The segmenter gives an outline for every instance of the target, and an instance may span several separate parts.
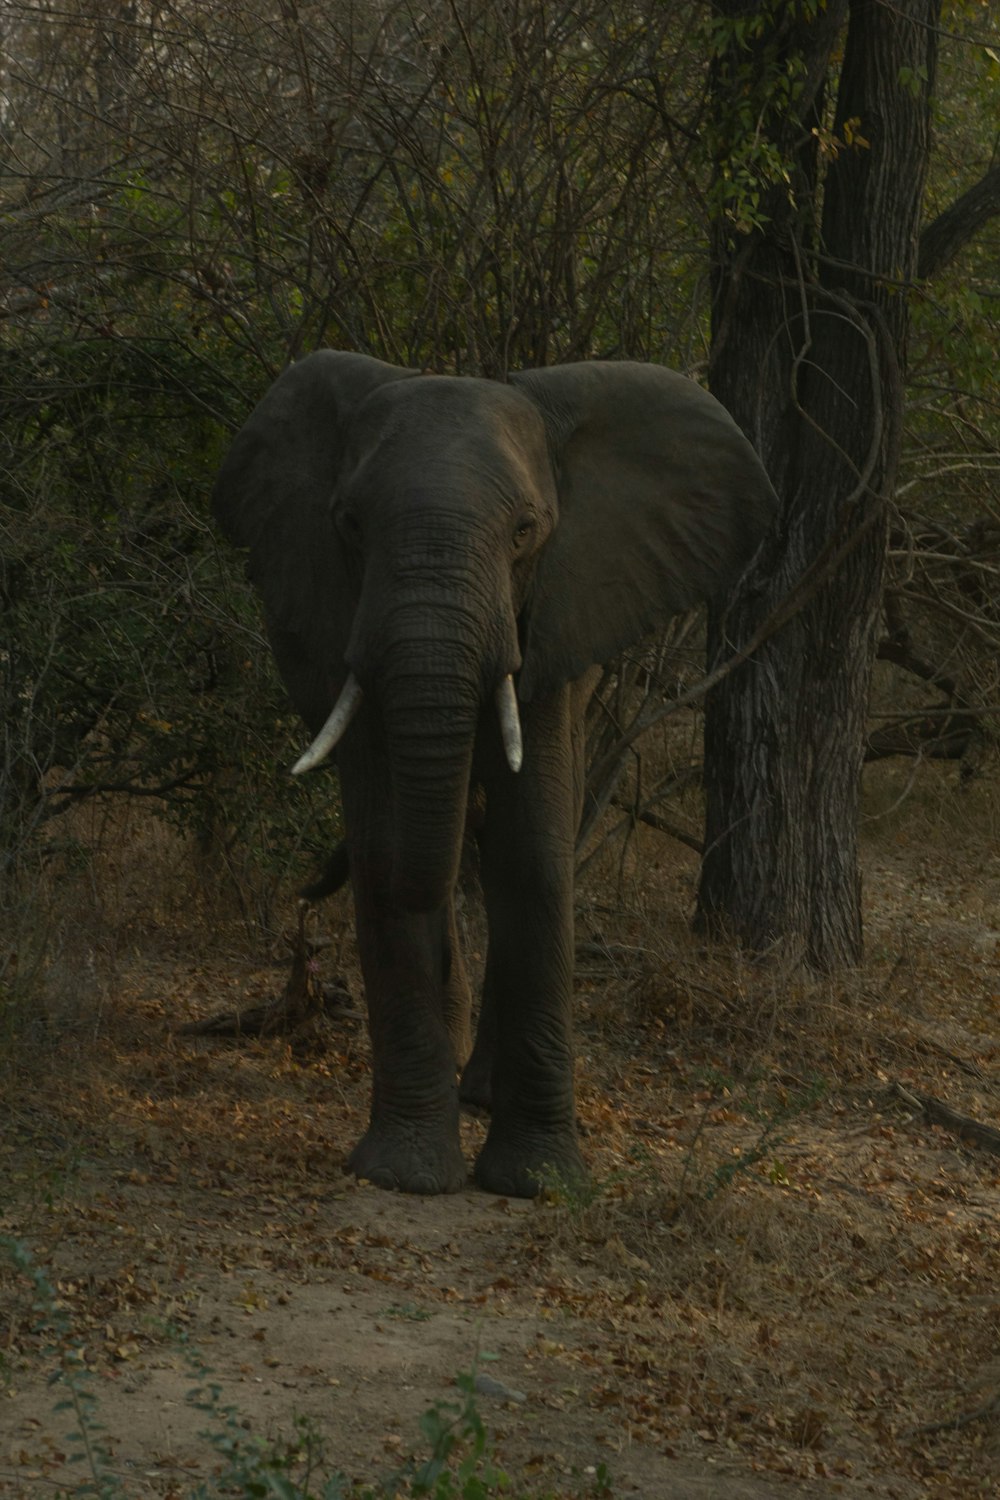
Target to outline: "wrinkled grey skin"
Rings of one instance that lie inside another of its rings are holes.
[[[507,383],[423,375],[352,354],[323,350],[290,367],[269,390],[234,441],[217,481],[213,508],[230,539],[249,550],[249,572],[262,597],[274,655],[294,704],[313,735],[323,725],[350,669],[365,690],[362,706],[336,750],[373,1051],[373,1092],[369,1128],[348,1159],[350,1170],[381,1185],[425,1194],[458,1190],[468,1177],[459,1142],[459,1068],[462,1096],[491,1108],[490,1131],[474,1168],[478,1184],[492,1192],[531,1197],[547,1172],[573,1178],[584,1172],[575,1132],[571,1022],[574,838],[582,805],[582,717],[600,665],[681,609],[729,585],[744,568],[774,512],[775,496],[751,447],[718,403],[693,383],[660,367],[595,362],[521,373]],[[489,940],[479,1037],[470,1057],[469,988],[454,928],[453,895],[470,784],[486,789],[480,853]],[[503,754],[493,695],[507,672],[515,676],[524,738],[523,768],[515,775]]]

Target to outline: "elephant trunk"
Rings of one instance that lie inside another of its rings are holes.
[[[442,693],[440,681],[426,676],[396,683],[382,699],[392,784],[393,815],[392,890],[394,903],[407,910],[430,910],[444,902],[457,877],[465,826],[472,755],[479,708],[477,696],[467,690]]]
[[[398,542],[390,564],[371,561],[347,656],[348,664],[379,707],[391,779],[391,899],[404,910],[432,910],[445,900],[457,876],[464,834],[474,744],[482,707],[493,698],[505,677],[519,666],[516,623],[502,578],[495,576],[469,549],[449,536],[437,541],[431,572],[425,539],[407,533],[408,548]],[[519,763],[520,733],[507,723],[508,756]],[[511,687],[504,696],[510,710]]]

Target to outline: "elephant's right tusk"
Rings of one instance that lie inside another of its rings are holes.
[[[511,770],[516,773],[520,770],[523,762],[523,743],[515,690],[512,676],[508,673],[502,680],[496,691],[496,702],[503,744],[507,760]]]
[[[330,716],[310,746],[302,755],[292,768],[292,775],[300,775],[318,766],[327,758],[343,735],[361,703],[363,690],[352,672],[347,679]]]

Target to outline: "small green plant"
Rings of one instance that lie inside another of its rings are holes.
[[[211,1418],[210,1428],[202,1433],[224,1463],[210,1485],[202,1484],[190,1492],[190,1500],[213,1500],[220,1495],[233,1494],[252,1500],[275,1496],[277,1500],[348,1500],[356,1491],[339,1472],[322,1479],[325,1443],[308,1416],[296,1417],[294,1438],[269,1442],[245,1431],[237,1407],[222,1404],[221,1387],[212,1382],[189,1393],[189,1402]]]
[[[211,1418],[209,1428],[203,1433],[225,1465],[209,1486],[203,1485],[191,1492],[191,1500],[214,1500],[218,1495],[234,1494],[258,1500],[392,1500],[402,1494],[434,1500],[488,1500],[511,1489],[509,1476],[498,1466],[491,1455],[487,1432],[475,1399],[475,1368],[457,1378],[461,1399],[436,1401],[420,1418],[420,1429],[429,1444],[429,1456],[421,1462],[410,1461],[383,1481],[358,1486],[337,1473],[323,1475],[325,1442],[308,1418],[296,1418],[296,1435],[291,1441],[271,1442],[246,1434],[237,1408],[222,1403],[221,1388],[213,1381],[193,1389],[188,1399]]]
[[[601,1195],[606,1184],[604,1180],[591,1177],[567,1177],[553,1167],[543,1167],[537,1174],[539,1189],[538,1200],[545,1205],[561,1208],[573,1215],[578,1215],[590,1207]]]
[[[613,1492],[610,1475],[606,1465],[603,1461],[595,1467],[592,1488],[592,1493],[600,1500],[612,1500]]]
[[[74,1495],[96,1495],[102,1500],[116,1500],[123,1492],[110,1467],[110,1457],[102,1440],[103,1429],[98,1418],[96,1397],[89,1385],[90,1375],[83,1358],[82,1346],[73,1337],[68,1316],[60,1307],[56,1291],[46,1274],[34,1261],[28,1248],[20,1241],[4,1235],[0,1240],[0,1252],[29,1283],[33,1290],[32,1309],[38,1319],[37,1327],[49,1333],[51,1341],[47,1351],[58,1361],[48,1383],[62,1388],[66,1393],[53,1408],[58,1413],[72,1413],[76,1426],[66,1435],[70,1462],[79,1466],[89,1476],[73,1488]]]
[[[420,1429],[431,1446],[431,1456],[412,1473],[410,1488],[413,1496],[429,1496],[436,1500],[485,1500],[490,1496],[510,1489],[510,1477],[496,1464],[488,1449],[487,1434],[475,1398],[475,1370],[458,1377],[456,1382],[463,1397],[458,1401],[438,1401],[420,1418]],[[453,1470],[448,1464],[462,1447],[466,1450]]]
[[[554,1168],[544,1168],[537,1174],[540,1188],[539,1201],[544,1204],[564,1210],[571,1216],[580,1216],[603,1198],[608,1196],[632,1179],[648,1165],[648,1158],[639,1151],[633,1153],[633,1165],[623,1169],[617,1169],[603,1176],[566,1176]]]
[[[769,1098],[760,1103],[752,1096],[744,1106],[744,1111],[759,1127],[757,1138],[717,1165],[707,1174],[701,1173],[700,1195],[709,1202],[741,1176],[750,1172],[760,1163],[771,1158],[767,1176],[771,1184],[786,1184],[789,1180],[786,1166],[775,1153],[786,1139],[789,1124],[814,1107],[826,1093],[826,1084],[815,1078],[807,1087],[776,1100]],[[733,1081],[715,1073],[705,1079],[711,1089],[685,1160],[678,1197],[683,1199],[685,1187],[695,1161],[696,1149],[712,1109],[722,1097],[730,1097],[734,1090]]]

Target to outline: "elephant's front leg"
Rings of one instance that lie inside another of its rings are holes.
[[[580,754],[571,731],[571,691],[565,688],[551,701],[535,706],[525,717],[524,768],[518,777],[506,771],[491,778],[481,844],[482,878],[490,928],[485,986],[486,1020],[492,1022],[491,1121],[488,1136],[476,1164],[476,1180],[490,1191],[519,1196],[535,1196],[547,1178],[576,1180],[586,1174],[576,1137],[572,1024],[574,846],[580,799]]]
[[[469,1176],[460,1148],[456,1070],[468,1049],[469,990],[456,942],[452,897],[427,911],[406,911],[391,899],[395,835],[391,803],[385,791],[391,780],[380,735],[370,721],[362,726],[367,731],[343,747],[340,764],[342,798],[347,829],[359,954],[365,986],[372,1051],[372,1098],[369,1127],[347,1160],[348,1169],[381,1186],[421,1193],[457,1191]]]
[[[447,1006],[451,965],[450,921],[447,909],[422,914],[394,912],[381,907],[362,870],[354,880],[358,941],[366,991],[373,1060],[372,1104],[368,1129],[347,1160],[348,1169],[382,1187],[425,1194],[455,1191],[465,1186],[468,1173],[460,1148],[455,1039]]]

